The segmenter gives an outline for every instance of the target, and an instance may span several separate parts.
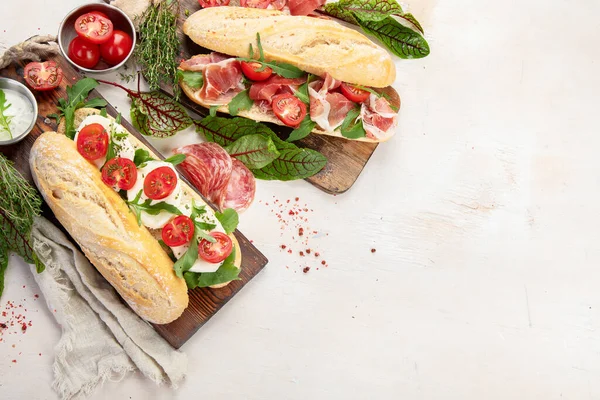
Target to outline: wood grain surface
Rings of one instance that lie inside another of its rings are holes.
[[[357,179],[378,145],[377,143],[370,143],[355,141],[324,135],[310,134],[305,138],[296,142],[299,146],[309,148],[320,152],[329,159],[326,167],[316,175],[306,179],[310,183],[329,194],[338,194],[343,193],[349,189]],[[192,41],[183,33],[182,28],[183,23],[187,17],[185,16],[186,10],[190,14],[200,9],[199,5],[197,0],[181,0],[180,13],[178,25],[181,42],[181,57],[185,59],[197,54],[203,54],[211,52],[199,46]],[[180,102],[202,116],[208,115],[208,110],[190,100],[182,94]],[[273,124],[266,124],[281,137],[286,138],[292,129]],[[173,88],[167,85],[161,85],[162,90],[169,95],[173,96]]]
[[[235,281],[220,289],[198,288],[189,292],[190,299],[188,308],[184,312],[181,317],[169,324],[161,325],[154,325],[155,330],[174,347],[178,348],[182,345],[265,266],[268,261],[262,253],[252,245],[246,237],[240,232],[236,230],[235,235],[238,240],[242,254],[242,269],[239,276],[240,280]],[[33,184],[28,160],[31,147],[38,136],[47,131],[55,131],[57,126],[54,120],[46,117],[50,114],[58,112],[56,107],[59,98],[66,98],[66,86],[71,85],[82,77],[63,57],[59,56],[54,59],[64,71],[64,77],[59,88],[55,90],[46,92],[34,92],[38,105],[38,111],[37,122],[31,133],[21,142],[8,146],[0,146],[0,152],[13,161],[16,168],[29,182]],[[14,65],[0,71],[1,76],[12,78],[24,83],[23,74],[23,65]],[[162,157],[147,140],[123,118],[122,124],[128,131],[139,139],[158,156]],[[47,205],[44,204],[43,214],[55,223],[58,223]],[[115,118],[118,112],[109,104],[106,112]],[[102,97],[97,91],[93,90],[89,97]]]

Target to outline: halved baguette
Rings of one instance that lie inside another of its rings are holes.
[[[251,108],[247,110],[242,110],[238,111],[238,116],[248,118],[260,122],[268,122],[283,126],[286,125],[271,111],[267,112],[263,110],[254,103]],[[210,108],[212,105],[205,103],[198,95],[201,89],[194,89],[181,80],[179,84],[185,94],[194,102],[206,108]],[[389,100],[391,105],[399,110],[401,104],[400,97],[393,87],[389,86],[382,89],[378,89],[377,91],[386,95]],[[339,128],[332,132],[324,131],[317,126],[311,133],[321,134],[338,137],[343,137]],[[388,140],[393,135],[391,135],[382,140],[374,139],[366,137],[359,138],[351,140],[376,143]],[[229,114],[229,110],[227,104],[217,107],[217,111]]]
[[[249,43],[257,53],[257,33],[259,33],[266,60],[289,63],[307,72],[320,76],[329,73],[333,78],[346,82],[371,87],[387,87],[394,82],[396,74],[395,66],[389,54],[362,34],[333,21],[319,18],[285,15],[281,11],[240,7],[213,7],[200,10],[188,17],[183,26],[183,31],[196,43],[205,48],[232,56],[249,57]]]

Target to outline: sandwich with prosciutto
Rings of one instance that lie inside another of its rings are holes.
[[[197,55],[180,63],[179,70],[179,85],[191,100],[207,108],[264,122],[269,122],[294,128],[288,140],[300,139],[311,132],[370,142],[380,142],[389,139],[394,133],[400,101],[398,94],[390,85],[395,81],[395,66],[389,54],[357,31],[345,27],[331,20],[301,16],[291,16],[276,10],[230,7],[216,7],[199,10],[185,21],[183,30],[194,42],[212,52]]]

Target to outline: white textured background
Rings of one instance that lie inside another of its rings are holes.
[[[242,216],[241,229],[270,260],[268,266],[182,348],[190,358],[190,376],[178,391],[159,388],[135,374],[119,383],[107,383],[94,399],[166,399],[170,398],[243,399],[600,399],[600,344],[598,337],[600,301],[599,165],[600,3],[592,0],[457,1],[413,0],[410,8],[423,24],[433,53],[424,60],[397,62],[398,76],[395,86],[404,100],[397,137],[379,147],[352,190],[334,198],[305,183],[259,182],[256,203]],[[52,348],[61,333],[41,300],[32,300],[38,291],[24,263],[12,258],[0,310],[8,299],[28,305],[28,318],[34,322],[26,334],[6,335],[0,345],[0,397],[4,399],[55,399],[51,386]],[[55,32],[63,14],[84,1],[4,1],[0,22],[0,44],[8,46],[39,32]],[[330,265],[325,269],[315,260],[280,250],[281,243],[301,251],[292,223],[282,228],[271,210],[273,201],[297,198],[314,212],[307,212],[308,224],[321,234],[309,238],[307,247],[320,252]],[[129,103],[118,89],[100,89],[125,114]],[[189,131],[158,145],[162,149],[196,140]],[[312,266],[308,275],[300,271],[304,265]]]

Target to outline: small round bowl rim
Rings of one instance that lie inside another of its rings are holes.
[[[0,146],[4,146],[14,144],[19,142],[29,135],[34,127],[38,117],[38,110],[37,101],[33,93],[27,86],[20,82],[14,79],[5,77],[0,77],[0,82],[6,81],[10,84],[15,85],[21,89],[20,92],[25,95],[32,106],[33,110],[33,117],[27,129],[20,135],[11,139],[5,140],[0,139]],[[21,92],[25,91],[25,93]]]
[[[135,27],[132,21],[127,14],[126,14],[120,9],[109,4],[101,3],[89,3],[77,7],[68,12],[59,25],[57,41],[61,52],[63,56],[71,65],[80,70],[90,73],[104,73],[116,70],[126,63],[133,53],[137,42],[137,35]],[[80,66],[74,62],[69,58],[67,49],[63,49],[61,37],[66,21],[74,14],[78,12],[83,8],[89,7],[90,6],[96,6],[101,9],[102,8],[111,9],[119,13],[126,19],[130,26],[132,33],[132,47],[129,53],[124,60],[120,63],[105,69],[91,69]]]

